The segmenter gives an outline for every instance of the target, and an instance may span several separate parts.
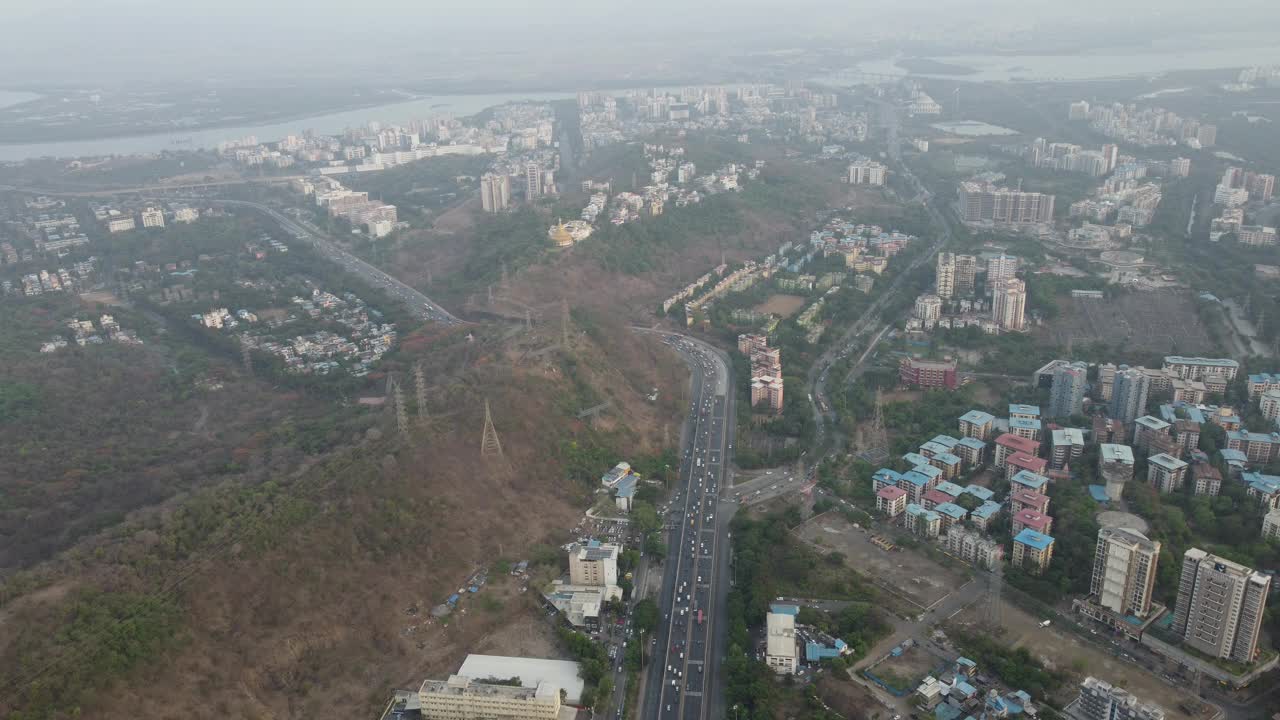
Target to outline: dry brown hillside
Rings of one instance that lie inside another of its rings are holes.
[[[449,673],[480,638],[511,621],[528,622],[533,597],[506,577],[469,600],[465,616],[447,626],[425,622],[427,610],[455,591],[471,572],[498,560],[548,556],[548,547],[563,542],[589,501],[590,484],[567,477],[566,443],[611,447],[626,455],[648,452],[660,444],[662,427],[676,420],[679,389],[687,377],[673,355],[615,325],[573,323],[569,347],[528,359],[526,349],[550,343],[536,332],[497,326],[467,328],[431,338],[409,338],[431,368],[430,420],[402,440],[389,411],[368,435],[292,475],[253,486],[225,485],[196,496],[179,508],[124,524],[109,536],[95,537],[45,567],[40,584],[0,609],[0,715],[8,717],[191,718],[356,716],[376,714],[391,688],[417,685],[425,676]],[[481,462],[479,450],[484,400],[489,399],[505,453],[505,462]],[[615,408],[593,427],[574,417],[582,401],[612,399]],[[657,404],[643,397],[655,385],[663,390]],[[406,370],[416,359],[408,353],[398,361]]]

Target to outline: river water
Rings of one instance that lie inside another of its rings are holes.
[[[460,95],[442,95],[390,104],[271,123],[98,139],[22,144],[0,144],[0,161],[17,161],[40,157],[86,157],[108,155],[153,154],[166,150],[190,150],[215,147],[223,141],[255,135],[260,142],[274,141],[309,129],[321,134],[337,134],[350,127],[362,126],[371,121],[394,124],[446,114],[463,116],[512,101],[549,101],[575,97],[571,92],[529,92],[521,93]],[[38,96],[0,91],[0,106],[4,106],[9,95],[15,96],[8,104],[28,101]]]

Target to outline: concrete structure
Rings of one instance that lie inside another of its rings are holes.
[[[981,531],[986,532],[990,525],[1001,512],[1003,507],[1000,503],[988,500],[984,502],[979,506],[969,513],[969,521],[974,528]]]
[[[1205,380],[1209,377],[1217,376],[1227,381],[1233,380],[1239,370],[1239,362],[1228,358],[1208,358],[1173,356],[1165,356],[1163,366],[1164,371],[1170,371],[1176,376],[1185,380]]]
[[[617,561],[620,550],[619,546],[612,544],[602,544],[594,540],[584,544],[576,544],[569,549],[569,582],[574,585],[608,587],[617,585]]]
[[[931,389],[937,388],[949,390],[955,390],[959,385],[957,373],[957,365],[954,360],[946,361],[931,361],[912,358],[903,358],[899,365],[899,380],[902,385]]]
[[[989,293],[1005,280],[1015,277],[1019,266],[1019,257],[1002,254],[992,257],[987,261],[986,270],[986,286]]]
[[[1028,508],[1038,513],[1047,513],[1051,498],[1043,494],[1022,486],[1012,487],[1010,495],[1011,509],[1015,513]]]
[[[940,296],[932,294],[925,294],[917,297],[914,306],[914,316],[923,322],[926,328],[930,328],[942,317],[942,308],[943,302]]]
[[[1121,366],[1114,374],[1111,385],[1109,412],[1110,417],[1121,422],[1127,427],[1140,416],[1145,413],[1151,382],[1150,377],[1140,369]]]
[[[549,592],[543,594],[548,603],[562,613],[570,624],[576,627],[594,628],[598,626],[601,611],[605,603],[611,600],[622,600],[622,589],[618,586],[598,586],[576,585],[559,580],[555,580]]]
[[[798,666],[797,661],[798,656],[795,623],[799,608],[794,605],[772,604],[766,618],[766,663],[777,674],[795,674]]]
[[[1045,459],[1019,452],[1011,455],[1006,459],[1005,475],[1007,479],[1011,479],[1015,475],[1021,472],[1028,472],[1042,476],[1047,471],[1047,463]]]
[[[1022,470],[1010,477],[1011,491],[1015,492],[1021,489],[1030,490],[1037,493],[1045,494],[1049,481],[1047,477],[1027,470]]]
[[[952,298],[955,294],[956,266],[956,255],[949,252],[942,252],[938,254],[935,270],[935,277],[936,295],[940,298]]]
[[[426,680],[418,691],[422,717],[432,720],[480,720],[484,718],[509,718],[513,720],[558,720],[561,709],[560,688],[548,682],[539,683],[536,688],[478,683],[460,675],[452,675],[446,681]]]
[[[480,186],[482,208],[485,212],[496,213],[506,209],[510,206],[511,187],[510,176],[504,173],[486,173],[481,177]]]
[[[525,195],[527,201],[531,201],[543,195],[545,190],[543,181],[544,179],[543,170],[539,163],[532,161],[527,163],[524,169]]]
[[[877,509],[890,518],[894,518],[901,514],[905,511],[907,503],[907,492],[895,486],[887,486],[877,491]]]
[[[1022,438],[1035,441],[1041,440],[1042,424],[1041,420],[1034,418],[1012,417],[1008,419],[1009,432]]]
[[[1145,450],[1150,449],[1154,438],[1160,436],[1169,436],[1171,424],[1153,416],[1146,415],[1136,419],[1134,424],[1133,447]]]
[[[971,410],[959,418],[959,434],[963,437],[974,438],[984,441],[989,440],[995,417],[989,413],[977,410]]]
[[[1026,328],[1024,316],[1026,300],[1026,289],[1025,284],[1021,279],[1011,278],[1001,282],[994,290],[993,297],[993,320],[1000,329],[1010,331],[1021,331]]]
[[[973,531],[957,525],[951,527],[940,540],[941,545],[950,554],[968,563],[989,571],[996,569],[1003,560],[1004,550],[1002,545]]]
[[[863,184],[875,186],[883,186],[886,180],[887,168],[884,164],[870,160],[860,160],[848,165],[847,181],[851,184]]]
[[[1054,538],[1034,531],[1030,529],[1023,529],[1014,537],[1013,544],[1012,563],[1016,566],[1022,567],[1034,573],[1040,573],[1048,567],[1052,559],[1053,552]]]
[[[1051,388],[1048,418],[1063,418],[1082,414],[1084,393],[1087,382],[1087,365],[1082,362],[1075,362],[1068,365],[1062,365],[1055,368]]]
[[[567,704],[573,705],[580,704],[584,683],[581,677],[579,663],[571,661],[549,659],[469,654],[456,674],[478,683],[484,683],[488,680],[502,680],[519,679],[521,687],[535,689],[543,682],[559,687],[564,692],[564,699]]]
[[[1181,635],[1188,646],[1211,656],[1248,664],[1257,659],[1259,638],[1271,580],[1270,576],[1196,548],[1190,548],[1185,554],[1172,627],[1173,631]]]
[[[913,503],[907,505],[904,517],[904,523],[907,529],[920,536],[928,538],[937,537],[941,530],[942,517],[936,511],[927,509],[920,505]]]
[[[977,258],[972,255],[955,255],[955,269],[954,290],[956,295],[961,296],[972,295],[975,291],[977,267]]]
[[[1232,450],[1243,452],[1250,463],[1265,464],[1275,459],[1280,452],[1280,433],[1268,433],[1252,432],[1242,429],[1227,431],[1227,447]]]
[[[1113,500],[1119,500],[1122,496],[1125,484],[1131,480],[1134,473],[1135,461],[1131,447],[1103,442],[1100,446],[1099,459],[1099,469],[1100,475],[1105,482],[1107,496]]]
[[[1260,409],[1263,416],[1274,423],[1278,419],[1280,419],[1280,389],[1268,389],[1260,395],[1259,400]]]
[[[1128,692],[1093,677],[1087,677],[1081,685],[1079,698],[1067,707],[1067,713],[1076,720],[1164,720],[1165,716],[1164,711],[1158,706],[1142,702]]]
[[[159,208],[153,207],[146,207],[140,214],[141,221],[144,228],[163,228],[165,224],[163,211]]]
[[[1115,527],[1102,527],[1099,531],[1095,554],[1091,588],[1092,599],[1100,606],[1121,617],[1130,615],[1145,619],[1150,612],[1161,543],[1149,539],[1135,530]]]
[[[1148,482],[1161,493],[1169,493],[1179,490],[1183,485],[1186,478],[1188,463],[1165,453],[1159,453],[1148,458]]]
[[[1195,494],[1200,495],[1217,496],[1221,491],[1222,477],[1221,472],[1211,464],[1199,461],[1193,464],[1191,471]]]
[[[1026,508],[1014,512],[1011,518],[1011,532],[1016,535],[1024,529],[1028,528],[1042,534],[1049,534],[1052,530],[1052,517],[1032,509]]]
[[[960,457],[966,467],[972,468],[982,464],[985,460],[986,446],[985,442],[975,437],[966,437],[961,439],[953,450],[954,454]]]
[[[1280,509],[1273,509],[1264,516],[1261,535],[1263,540],[1280,540]]]

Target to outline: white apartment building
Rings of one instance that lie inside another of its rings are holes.
[[[1144,619],[1150,611],[1161,543],[1150,539],[1133,529],[1104,527],[1099,530],[1092,577],[1091,594],[1098,605],[1120,616],[1132,615]]]
[[[1003,281],[995,290],[993,298],[993,320],[1002,330],[1013,331],[1022,331],[1025,327],[1025,319],[1026,289],[1025,284],[1021,279],[1011,278]]]
[[[152,207],[147,207],[140,214],[143,228],[161,228],[165,226],[164,214],[160,208]]]
[[[422,717],[437,720],[478,720],[482,718],[509,718],[513,720],[557,720],[561,711],[560,688],[548,682],[539,683],[536,688],[480,683],[459,675],[451,675],[448,680],[425,680],[419,691]]]
[[[1212,656],[1248,664],[1257,658],[1263,617],[1271,580],[1270,576],[1196,548],[1191,548],[1185,553],[1172,626],[1173,631],[1181,635],[1188,646]]]
[[[798,654],[795,630],[795,621],[798,610],[798,606],[774,604],[770,607],[770,611],[767,615],[767,626],[766,661],[769,667],[779,674],[794,674],[797,669]]]

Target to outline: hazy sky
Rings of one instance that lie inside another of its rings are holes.
[[[583,65],[722,48],[727,52],[802,46],[808,42],[856,45],[866,37],[917,33],[928,41],[956,42],[1039,29],[1047,34],[1066,26],[1089,29],[1081,38],[1109,32],[1141,42],[1141,27],[1227,30],[1277,26],[1280,3],[1272,0],[1229,0],[1215,3],[1209,18],[1202,2],[1185,0],[1030,2],[1023,0],[681,0],[491,0],[482,3],[440,2],[436,0],[217,0],[0,0],[5,42],[0,43],[0,66],[10,70],[0,83],[20,82],[22,78],[70,84],[209,78],[320,78],[379,73],[455,74],[488,60],[517,66],[546,59]]]

